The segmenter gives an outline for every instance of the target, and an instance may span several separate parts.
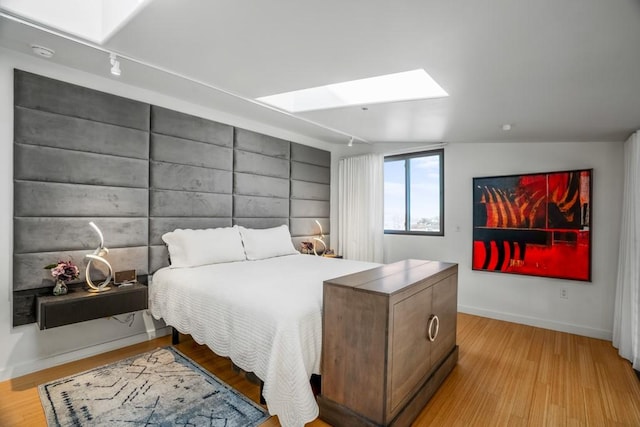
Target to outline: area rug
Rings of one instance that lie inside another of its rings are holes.
[[[202,368],[171,346],[156,350],[38,386],[41,400],[49,426],[223,426],[227,427],[256,426],[265,421],[269,416],[265,410]]]

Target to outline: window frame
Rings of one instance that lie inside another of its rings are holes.
[[[384,234],[397,235],[439,236],[444,236],[445,223],[444,210],[444,148],[387,156],[385,156],[383,162],[405,160],[405,230],[384,230]],[[438,156],[439,160],[440,176],[439,188],[440,208],[440,231],[436,232],[432,231],[425,231],[409,230],[410,226],[411,186],[410,174],[411,174],[410,162],[408,160],[421,157],[429,157],[432,156]]]

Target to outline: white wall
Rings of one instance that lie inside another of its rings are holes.
[[[149,339],[166,332],[162,329],[156,332],[162,325],[143,313],[138,313],[131,328],[112,319],[102,319],[41,331],[33,324],[12,328],[12,295],[13,165],[13,69],[15,68],[110,93],[199,116],[323,149],[330,149],[332,145],[318,141],[313,141],[285,130],[277,129],[237,117],[231,117],[226,113],[207,108],[140,88],[126,85],[116,79],[97,76],[60,66],[49,61],[0,48],[0,142],[1,146],[0,165],[0,197],[4,202],[0,208],[0,234],[6,237],[0,243],[0,381],[48,367]],[[118,316],[121,320],[127,316]]]
[[[588,336],[610,340],[612,331],[623,178],[623,143],[453,143],[445,146],[445,237],[385,235],[385,263],[408,258],[419,258],[455,262],[459,264],[459,311]],[[475,271],[471,270],[472,248],[472,177],[577,169],[593,168],[592,283]],[[560,288],[567,288],[569,299],[560,299]]]

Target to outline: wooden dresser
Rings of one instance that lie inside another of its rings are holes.
[[[416,417],[455,365],[458,357],[456,340],[457,298],[457,264],[419,260],[407,260],[370,270],[337,278],[324,282],[322,381],[321,393],[318,397],[321,418],[334,426],[408,426]]]

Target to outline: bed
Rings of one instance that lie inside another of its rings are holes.
[[[233,227],[224,230],[228,234],[221,239],[219,232],[213,245],[210,235],[205,246],[196,238],[199,254],[190,253],[191,258],[220,250],[215,263],[200,264],[203,260],[183,262],[181,248],[168,243],[172,264],[155,272],[149,290],[150,309],[153,316],[164,321],[182,333],[190,334],[196,342],[206,345],[219,355],[228,357],[241,369],[254,373],[264,382],[263,395],[271,415],[277,415],[283,426],[300,426],[318,417],[318,407],[309,382],[311,374],[320,374],[322,335],[322,299],[323,281],[329,279],[377,267],[378,264],[298,254],[292,246],[288,229],[251,230],[234,227],[240,235],[241,246],[237,247]],[[171,235],[165,241],[171,242]]]

